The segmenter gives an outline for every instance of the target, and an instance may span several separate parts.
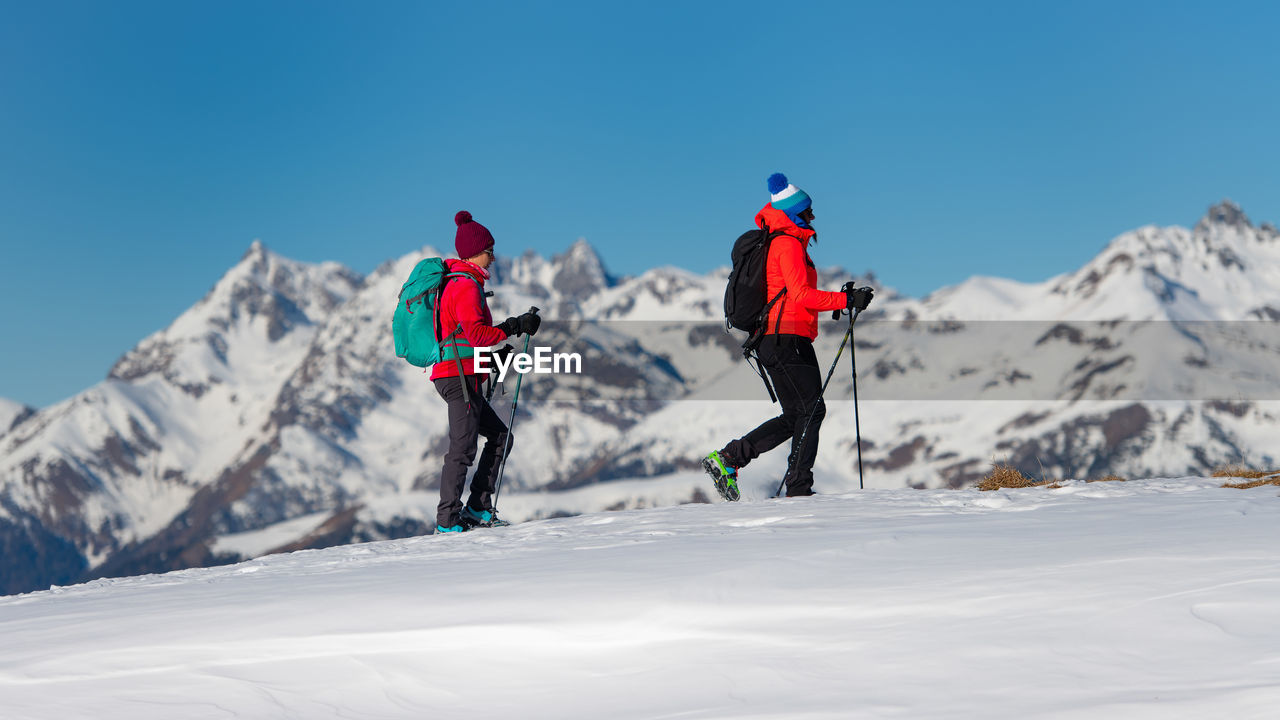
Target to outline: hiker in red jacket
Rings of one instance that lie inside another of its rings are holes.
[[[771,241],[766,259],[766,298],[772,298],[782,293],[768,314],[763,337],[756,352],[782,407],[782,413],[709,455],[704,465],[716,481],[717,489],[732,487],[731,495],[721,491],[729,499],[737,499],[737,471],[762,454],[791,439],[792,445],[785,480],[787,497],[813,495],[813,467],[818,449],[819,429],[826,412],[821,394],[822,378],[812,341],[817,337],[817,319],[819,312],[850,308],[864,309],[873,297],[870,288],[856,289],[848,282],[839,293],[816,289],[817,271],[807,249],[817,238],[811,224],[815,217],[810,197],[777,172],[767,180],[772,200],[755,216],[756,225],[767,233],[783,232]],[[810,412],[814,413],[803,442],[799,441]]]
[[[454,278],[446,282],[437,305],[437,336],[444,359],[434,365],[431,377],[438,393],[447,402],[449,421],[449,446],[440,475],[440,502],[438,506],[436,532],[461,532],[472,527],[506,525],[495,514],[492,504],[493,484],[503,456],[510,448],[511,438],[507,427],[485,398],[481,388],[484,378],[474,370],[471,348],[492,346],[516,334],[535,334],[542,320],[532,312],[509,318],[495,326],[485,299],[484,283],[489,277],[488,269],[495,260],[493,235],[466,211],[460,211],[455,218],[457,226],[455,248],[460,259],[451,259],[446,262],[449,273],[464,273],[470,278]],[[474,461],[480,434],[487,438],[471,484],[471,493],[465,506],[461,501],[468,469]]]

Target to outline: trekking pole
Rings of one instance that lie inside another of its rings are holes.
[[[520,391],[524,373],[518,373],[518,375],[509,418],[507,436],[493,491],[493,501],[492,506],[495,513],[497,509],[497,502],[501,486],[502,477],[513,438],[513,432]],[[527,355],[532,335],[526,335],[523,354]],[[540,309],[536,307],[531,307],[530,311],[536,315]]]
[[[856,341],[853,337],[853,325],[856,318],[856,313],[851,317],[849,331],[854,405],[855,417],[855,428],[859,475],[859,488],[864,490],[863,477],[863,471],[858,404],[856,361]]]
[[[818,400],[814,404],[807,418],[798,442],[793,449],[792,456],[789,462],[788,474],[802,455],[804,443],[807,437],[807,432],[809,428],[818,404],[822,399],[846,344],[851,344],[854,324],[861,310],[854,310],[850,315],[850,322],[839,349],[831,365],[820,391]],[[778,489],[772,497],[777,497],[781,496],[788,476],[784,475]],[[839,318],[841,311],[836,309],[832,314],[835,319]]]

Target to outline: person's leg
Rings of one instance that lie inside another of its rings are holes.
[[[447,403],[449,423],[449,448],[445,455],[440,477],[440,501],[437,512],[437,524],[443,528],[459,524],[459,517],[462,507],[461,498],[465,485],[467,473],[475,458],[479,425],[480,408],[477,404],[478,395],[477,388],[470,391],[471,403],[464,397],[461,381],[455,377],[437,379],[434,384],[438,393]]]
[[[787,364],[795,354],[795,336],[766,336],[758,349],[759,360],[769,377],[782,408],[781,414],[766,421],[742,437],[731,441],[721,450],[721,455],[736,468],[744,467],[758,456],[773,449],[794,436],[794,428],[802,399],[795,384],[789,377]]]
[[[796,352],[786,359],[785,373],[791,382],[795,398],[793,406],[796,411],[792,442],[792,449],[786,480],[786,495],[791,496],[811,495],[814,480],[812,469],[815,462],[819,444],[820,427],[825,416],[826,408],[821,393],[822,388],[821,373],[812,342],[800,337],[796,347]],[[806,431],[805,422],[813,412]]]
[[[492,495],[500,466],[505,452],[509,451],[513,439],[507,426],[488,402],[480,399],[481,405],[478,418],[478,432],[486,438],[471,484],[470,494],[467,504],[471,509],[478,511],[492,510]]]

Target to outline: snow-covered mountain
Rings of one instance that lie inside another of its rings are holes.
[[[117,362],[105,381],[64,402],[45,408],[0,438],[0,543],[25,551],[8,554],[0,573],[0,589],[72,579],[116,556],[122,548],[155,535],[207,500],[211,485],[260,436],[283,382],[299,363],[328,315],[345,303],[360,284],[361,277],[335,264],[312,266],[279,258],[257,242],[205,297],[164,330],[149,337]]]
[[[1256,228],[1237,204],[1226,201],[1212,207],[1193,229],[1148,226],[1119,236],[1085,266],[1073,272],[1039,283],[1024,283],[996,278],[976,277],[928,296],[917,311],[924,317],[969,320],[1068,320],[1077,322],[1122,320],[1231,321],[1254,319],[1280,320],[1276,289],[1280,281],[1280,230],[1267,222]]]
[[[281,258],[256,242],[203,300],[120,359],[104,382],[63,403],[41,410],[0,435],[0,546],[10,550],[0,567],[0,592],[37,588],[85,577],[157,571],[227,562],[268,552],[426,533],[434,523],[435,483],[447,438],[441,402],[421,372],[392,356],[389,316],[401,283],[419,258],[439,254],[429,246],[387,263],[365,278],[335,264],[310,265]],[[1280,235],[1272,225],[1253,226],[1237,206],[1224,201],[1192,229],[1148,227],[1120,236],[1082,269],[1038,284],[979,277],[916,300],[879,286],[876,302],[856,325],[863,462],[870,487],[963,486],[998,456],[1035,475],[1082,477],[1109,471],[1146,475],[1197,472],[1233,460],[1269,464],[1280,412],[1274,357],[1280,305]],[[705,487],[683,475],[701,455],[777,412],[719,321],[726,268],[704,275],[664,266],[627,279],[612,276],[589,244],[579,240],[562,255],[502,257],[494,270],[492,307],[497,318],[538,306],[547,319],[534,344],[582,354],[584,375],[529,376],[522,389],[516,443],[504,482],[503,511],[511,520],[707,499]],[[851,375],[842,369],[830,383],[817,490],[848,490],[858,483]],[[743,471],[747,496],[767,496],[785,468],[785,452],[779,450]],[[847,325],[826,320],[818,344],[820,362],[829,363]],[[822,286],[835,287],[850,274],[835,267],[822,273]],[[504,412],[511,393],[496,400]]]

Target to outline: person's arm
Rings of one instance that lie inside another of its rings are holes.
[[[777,253],[778,267],[785,284],[787,301],[798,303],[803,308],[813,311],[844,309],[848,301],[845,293],[822,291],[808,285],[805,259],[801,241],[789,235],[779,235],[773,242],[775,246],[779,245]]]
[[[472,347],[488,347],[498,344],[508,337],[507,333],[496,327],[485,324],[482,311],[484,300],[479,287],[475,283],[465,279],[457,279],[452,284],[452,307],[454,316],[461,327],[461,334]]]

